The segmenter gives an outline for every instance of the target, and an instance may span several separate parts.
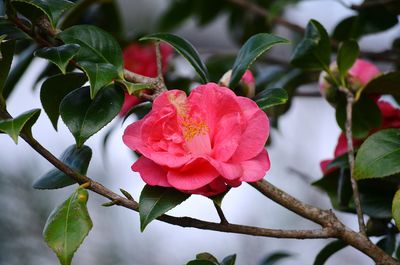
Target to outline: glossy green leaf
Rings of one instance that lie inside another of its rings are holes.
[[[363,36],[366,35],[379,32],[384,31],[394,26],[398,23],[398,19],[396,14],[389,9],[384,6],[374,5],[373,7],[367,8],[362,8],[358,10],[358,14],[353,16],[347,17],[337,24],[335,28],[333,33],[333,37],[335,40],[342,41],[349,39],[358,39]]]
[[[80,65],[86,74],[89,79],[90,85],[90,95],[93,99],[99,91],[104,87],[112,83],[114,79],[118,77],[118,73],[115,66],[108,63],[99,63],[83,62],[79,62]]]
[[[15,40],[30,39],[30,38],[27,34],[22,31],[17,27],[10,21],[4,18],[0,18],[0,35],[4,35],[3,34],[7,36],[6,39],[9,40]]]
[[[55,28],[58,22],[64,13],[69,9],[74,6],[74,3],[66,0],[45,0],[47,1],[41,0],[12,0],[12,3],[17,10],[23,14],[23,15],[32,20],[35,20],[41,17],[41,13],[45,14],[52,25]]]
[[[395,235],[393,233],[389,233],[376,243],[376,245],[386,252],[388,255],[392,256],[393,252],[395,251],[396,241]]]
[[[219,263],[217,263],[207,260],[191,260],[193,261],[189,261],[186,265],[219,265]]]
[[[78,53],[75,57],[78,63],[81,62],[86,62],[102,64],[110,64],[116,67],[118,74],[121,79],[123,78],[123,61],[122,52],[120,46],[113,36],[101,29],[97,27],[89,25],[76,25],[65,30],[58,35],[65,43],[77,44],[81,47]]]
[[[381,125],[382,119],[381,111],[373,99],[366,97],[362,97],[353,105],[352,120],[352,133],[355,138],[362,138],[367,137],[371,129],[377,128]],[[339,126],[345,132],[346,114],[346,102],[343,100],[338,103],[336,110],[336,119]]]
[[[340,240],[337,240],[333,241],[327,245],[320,251],[316,257],[315,261],[314,261],[313,265],[322,265],[334,254],[347,246],[347,243],[344,242]]]
[[[122,106],[124,98],[124,95],[122,91],[113,85],[111,85],[102,89],[93,100],[90,97],[90,91],[89,87],[85,87],[77,89],[69,93],[62,101],[60,105],[60,113],[64,122],[75,138],[78,148],[90,137],[110,122],[119,112]]]
[[[249,38],[239,51],[235,61],[232,68],[232,72],[231,79],[229,85],[230,88],[235,88],[238,84],[240,80],[245,72],[257,58],[270,49],[275,45],[280,44],[285,44],[290,43],[285,39],[271,34],[265,33],[260,33]]]
[[[236,254],[235,254],[228,256],[224,258],[220,264],[223,265],[235,265],[236,259]]]
[[[337,64],[338,68],[341,78],[341,80],[344,80],[348,70],[352,67],[356,60],[359,54],[359,47],[357,42],[353,40],[347,40],[342,43],[339,48],[337,56]],[[345,85],[347,84],[342,84]]]
[[[271,88],[273,89],[268,89],[264,91],[263,92],[263,97],[256,100],[257,105],[264,111],[271,107],[286,103],[288,99],[288,94],[285,89],[279,88]]]
[[[400,230],[400,188],[395,194],[394,199],[393,197],[392,208],[392,215],[394,220],[395,220],[396,225]],[[398,250],[399,252],[399,249]]]
[[[180,54],[190,63],[197,73],[201,79],[203,83],[207,83],[209,81],[208,72],[207,68],[204,63],[201,59],[199,54],[192,44],[186,40],[182,38],[172,34],[164,33],[155,33],[157,34],[152,34],[141,38],[140,40],[155,40],[167,42],[169,44]]]
[[[363,89],[363,93],[370,94],[389,94],[395,96],[400,96],[400,89],[399,85],[400,81],[400,71],[394,71],[396,72],[392,72],[385,74],[383,74],[371,80]]]
[[[40,96],[41,101],[42,105],[52,124],[57,131],[57,125],[60,112],[59,110],[62,99],[69,93],[85,84],[86,80],[86,76],[84,74],[71,72],[64,75],[60,74],[53,76],[44,81],[41,87]]]
[[[196,260],[205,260],[213,262],[218,264],[218,261],[216,257],[215,257],[211,254],[207,252],[202,252],[204,253],[200,253],[196,255]]]
[[[15,48],[15,41],[8,41],[4,42],[1,42],[0,51],[1,51],[0,68],[0,97],[2,97],[3,88],[9,73],[14,54]]]
[[[53,210],[46,222],[43,233],[44,238],[47,244],[56,254],[59,260],[62,265],[70,265],[74,254],[90,231],[93,225],[87,209],[88,192],[82,188],[78,188],[68,199],[59,206]]]
[[[13,140],[17,145],[18,142],[18,137],[22,130],[25,129],[27,130],[26,133],[30,134],[30,129],[34,123],[35,123],[38,118],[40,114],[40,109],[35,109],[28,111],[18,116],[13,119],[10,119],[0,120],[0,131],[1,131],[8,134]]]
[[[134,106],[126,113],[124,118],[123,119],[123,123],[125,122],[127,118],[131,116],[133,113],[137,118],[138,120],[141,119],[150,112],[152,107],[152,103],[150,102],[143,102]]]
[[[80,48],[80,46],[76,44],[66,44],[61,46],[53,47],[46,47],[35,51],[34,55],[48,60],[58,66],[62,73],[65,74],[66,72],[66,68],[69,62],[78,52]]]
[[[264,259],[259,265],[273,265],[277,264],[282,260],[290,257],[293,256],[291,253],[283,252],[277,251],[279,252],[275,252],[271,254],[270,254],[266,257]]]
[[[177,190],[172,188],[168,188],[153,186],[146,185],[142,191],[140,196],[139,203],[139,211],[141,227],[142,232],[148,224],[152,221],[173,208],[180,204],[188,198],[190,197],[190,194],[183,193]]]
[[[354,175],[357,180],[373,178],[381,178],[400,173],[400,129],[385,129],[387,130],[382,130],[372,135],[363,143],[358,151],[355,162],[355,168]]]
[[[92,155],[92,151],[89,147],[84,145],[80,148],[77,148],[76,145],[72,145],[65,150],[60,157],[60,161],[61,161],[72,169],[81,174],[85,175],[87,171]],[[42,176],[33,183],[33,188],[38,189],[56,189],[71,185],[77,182],[58,169],[53,169]]]
[[[328,69],[330,62],[331,48],[330,43],[330,39],[327,32],[321,24],[315,20],[311,20],[307,25],[305,35],[303,39],[296,47],[294,51],[291,59],[291,63],[295,66],[301,68],[309,70],[321,70]]]

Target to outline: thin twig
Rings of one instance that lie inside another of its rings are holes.
[[[156,96],[157,95],[163,92],[167,91],[164,80],[163,75],[163,74],[162,55],[160,49],[160,41],[156,41],[155,45],[156,51],[156,56],[157,70],[158,84],[161,85],[157,88],[159,89],[155,91]]]
[[[220,219],[222,225],[223,224],[227,224],[229,223],[226,218],[221,207],[216,203],[215,202],[213,203],[216,210]]]
[[[347,101],[346,108],[346,116],[345,133],[347,141],[348,157],[350,169],[351,183],[356,210],[358,219],[359,228],[361,233],[366,236],[366,230],[363,215],[361,204],[359,191],[357,182],[354,177],[354,150],[352,132],[352,112],[354,101],[354,96],[352,92],[348,89],[344,87],[339,88],[346,96]]]

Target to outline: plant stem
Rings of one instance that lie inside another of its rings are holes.
[[[345,133],[347,142],[348,158],[350,168],[350,172],[351,184],[353,192],[353,196],[357,214],[360,233],[366,236],[366,231],[361,204],[359,191],[357,182],[354,177],[354,151],[352,131],[352,113],[354,102],[354,96],[352,92],[348,89],[344,87],[339,87],[340,91],[345,92],[347,102],[346,107],[346,114]]]
[[[224,214],[222,209],[217,203],[213,202],[215,208],[217,212],[221,222],[221,224],[227,224],[229,223],[226,218]]]

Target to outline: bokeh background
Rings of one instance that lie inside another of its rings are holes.
[[[89,209],[94,225],[86,240],[75,255],[74,264],[169,265],[184,264],[200,252],[210,252],[220,259],[235,252],[238,256],[236,264],[257,265],[270,253],[277,251],[285,251],[293,254],[292,258],[281,261],[282,265],[288,264],[307,265],[312,263],[317,253],[330,240],[296,240],[263,238],[178,227],[155,221],[148,226],[144,233],[140,233],[138,213],[116,206],[106,208],[100,205],[107,200],[90,192]],[[41,264],[58,264],[56,257],[42,239],[41,233],[47,217],[53,208],[67,198],[75,187],[68,187],[61,190],[43,191],[34,190],[31,186],[34,180],[53,167],[21,140],[16,146],[9,137],[0,134],[0,265]],[[266,177],[270,182],[308,203],[324,208],[331,208],[330,203],[326,195],[309,184],[322,176],[318,165],[322,159],[331,157],[340,131],[336,124],[334,110],[320,97],[295,97],[289,110],[279,121],[279,130],[271,130],[272,143],[268,148],[272,166]],[[93,150],[93,157],[87,174],[115,191],[122,187],[137,199],[144,184],[138,175],[129,169],[135,158],[123,143],[121,138],[124,128],[135,119],[131,118],[122,125],[120,120],[109,125],[118,128],[112,132],[105,151],[101,143],[106,129],[89,139],[87,143]],[[233,223],[244,224],[273,228],[318,228],[314,224],[295,215],[262,196],[248,185],[244,183],[241,187],[231,190],[223,202],[223,208],[228,220]],[[357,4],[361,2],[356,0],[338,1],[316,1],[308,0],[288,7],[284,14],[285,19],[304,27],[310,18],[318,20],[330,31],[342,19],[352,13],[342,4]],[[227,17],[223,15],[206,27],[199,28],[194,20],[190,19],[174,32],[188,39],[206,57],[209,50],[236,51],[237,47],[226,30]],[[118,9],[122,16],[125,34],[132,35],[153,31],[159,16],[169,4],[167,0],[119,0]],[[32,87],[33,81],[45,65],[43,60],[35,59],[8,101],[9,111],[15,115],[26,109],[40,108],[39,89]],[[55,132],[47,116],[43,112],[32,132],[42,144],[58,156],[75,141],[63,123],[59,121],[59,131]],[[178,216],[189,216],[217,222],[218,218],[211,201],[200,196],[194,196],[169,213]],[[400,36],[400,27],[382,33],[362,38],[360,43],[363,50],[380,51],[387,49],[394,38]],[[348,247],[329,259],[328,264],[373,264],[370,259]],[[174,58],[177,70],[189,77],[194,75],[190,67],[179,58]],[[350,227],[356,228],[355,216],[341,213],[339,217]],[[287,51],[277,49],[271,55],[279,58],[288,56]],[[318,91],[317,84],[301,87],[301,91]],[[282,27],[277,33],[283,36],[288,33]],[[386,65],[379,65],[384,70]]]

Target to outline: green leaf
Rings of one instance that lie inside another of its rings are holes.
[[[236,259],[236,254],[231,255],[226,257],[222,260],[221,265],[235,265]]]
[[[126,113],[124,118],[123,119],[123,123],[125,123],[126,119],[132,115],[133,113],[137,118],[138,120],[141,119],[151,111],[152,107],[152,103],[150,102],[143,102],[134,106]]]
[[[40,109],[35,109],[28,111],[18,116],[13,119],[8,119],[0,120],[0,131],[1,131],[8,134],[13,140],[17,145],[18,142],[18,137],[21,132],[23,129],[27,130],[26,133],[30,134],[30,129],[34,123],[35,123],[38,118],[40,114]]]
[[[358,138],[363,138],[369,135],[371,129],[377,128],[381,125],[382,119],[381,111],[373,99],[366,97],[362,97],[353,105],[352,120],[352,129],[353,137]],[[339,126],[345,132],[346,114],[346,103],[344,99],[338,103],[336,110],[336,119]]]
[[[60,74],[53,76],[44,81],[41,87],[40,96],[41,101],[42,105],[52,124],[57,131],[57,124],[60,113],[60,110],[59,110],[62,99],[69,93],[85,84],[86,80],[86,76],[84,74],[71,72],[64,75]]]
[[[330,62],[331,49],[330,44],[330,39],[327,32],[321,24],[315,20],[311,20],[307,25],[305,35],[303,39],[296,47],[291,58],[291,62],[294,66],[309,70],[324,70],[328,69]]]
[[[89,79],[90,83],[90,97],[93,99],[100,90],[104,87],[112,83],[114,79],[118,77],[118,73],[115,66],[108,63],[99,63],[83,62],[79,62],[80,65],[86,74]]]
[[[257,58],[277,44],[285,44],[289,43],[287,40],[271,34],[265,33],[260,33],[249,38],[239,51],[235,61],[233,65],[232,70],[231,80],[229,84],[229,88],[235,88],[238,84],[240,80],[245,72]]]
[[[291,253],[283,252],[279,252],[279,251],[271,254],[264,258],[264,260],[258,265],[274,265],[278,263],[282,260],[288,258],[292,256],[292,254]]]
[[[348,17],[343,20],[337,24],[334,30],[333,34],[333,38],[339,41],[350,39],[358,39],[362,36],[379,32],[384,31],[394,26],[398,23],[397,15],[388,8],[384,6],[373,5],[375,6],[368,8],[362,8],[358,11],[358,15]]]
[[[44,238],[47,244],[56,254],[59,260],[62,265],[70,265],[74,254],[90,231],[93,225],[87,209],[88,192],[82,188],[78,188],[68,199],[59,206],[53,210],[46,222],[43,233]]]
[[[400,71],[395,71],[397,72],[392,72],[385,74],[383,74],[373,79],[364,87],[363,92],[363,93],[370,94],[389,94],[395,96],[400,96],[400,89],[399,85],[400,81]]]
[[[125,80],[114,80],[119,84],[120,84],[125,88],[129,95],[137,95],[141,91],[151,88],[151,86],[150,84],[136,83],[132,83]]]
[[[78,53],[75,57],[78,63],[82,62],[86,62],[104,64],[110,64],[116,67],[118,74],[121,79],[123,78],[123,60],[121,48],[117,41],[108,33],[97,27],[89,25],[78,25],[66,29],[57,36],[65,43],[77,44],[81,47]]]
[[[313,264],[314,265],[323,265],[329,258],[331,256],[334,254],[347,246],[347,243],[344,242],[340,240],[337,240],[333,241],[324,247],[318,254]]]
[[[392,208],[392,214],[393,218],[395,221],[397,228],[400,229],[400,188],[395,194],[394,199],[393,197]],[[399,251],[400,246],[397,251],[399,252],[400,251],[400,249]]]
[[[14,54],[16,41],[7,41],[5,42],[1,42],[1,46],[0,71],[0,97],[2,97],[3,88],[9,73]]]
[[[363,143],[358,151],[355,162],[355,168],[354,175],[357,180],[373,178],[382,178],[396,174],[400,172],[400,129],[385,129],[387,130],[382,130],[372,135]]]
[[[41,0],[12,0],[13,6],[22,14],[28,18],[33,22],[41,16],[41,12],[45,14],[52,25],[55,28],[58,22],[64,13],[69,9],[74,6],[74,3],[66,0],[45,0],[47,1]]]
[[[186,265],[218,265],[220,264],[207,260],[191,260],[193,261],[189,261]]]
[[[92,151],[89,147],[84,145],[80,148],[77,148],[76,145],[71,145],[61,154],[60,161],[61,161],[72,169],[85,176],[92,156]],[[77,182],[58,169],[53,169],[42,176],[33,183],[33,188],[38,189],[56,189],[71,185]]]
[[[48,60],[58,66],[62,73],[65,74],[66,72],[66,68],[69,62],[78,52],[80,48],[80,46],[76,44],[66,44],[61,46],[53,47],[46,47],[39,50],[35,51],[34,55]]]
[[[145,227],[152,221],[173,208],[180,204],[188,198],[190,197],[190,194],[183,193],[177,190],[172,188],[168,188],[153,186],[146,185],[142,191],[140,196],[139,203],[139,210],[141,227],[141,231],[144,231]]]
[[[208,72],[207,68],[204,63],[201,59],[199,54],[192,44],[186,40],[182,38],[172,34],[164,33],[155,33],[157,34],[152,34],[141,38],[140,40],[155,40],[167,42],[169,44],[180,54],[189,62],[198,74],[201,79],[203,83],[207,83],[209,81]]]
[[[352,67],[356,60],[359,54],[359,47],[357,42],[353,40],[348,40],[343,42],[339,48],[337,56],[337,64],[341,79],[342,80],[344,80],[348,70]],[[342,84],[345,85],[347,84]]]
[[[395,234],[391,233],[389,233],[376,243],[377,246],[383,250],[389,255],[392,256],[393,252],[395,251],[396,241]]]
[[[90,137],[110,122],[119,112],[122,106],[124,98],[124,95],[122,91],[113,85],[110,86],[106,87],[99,92],[93,100],[90,97],[90,91],[89,87],[85,87],[77,89],[69,93],[62,101],[60,105],[60,113],[64,122],[75,138],[78,148]]]
[[[283,104],[287,102],[288,98],[288,94],[285,89],[279,88],[272,88],[270,89],[266,89],[263,93],[264,97],[261,98],[256,100],[257,105],[264,111],[271,107]]]
[[[0,18],[0,35],[7,35],[6,39],[9,40],[17,40],[30,39],[30,37],[25,33],[18,28],[10,21],[4,18]]]
[[[196,260],[205,260],[213,262],[218,264],[218,262],[217,258],[215,258],[212,254],[205,252],[201,253],[200,253],[196,255]]]

